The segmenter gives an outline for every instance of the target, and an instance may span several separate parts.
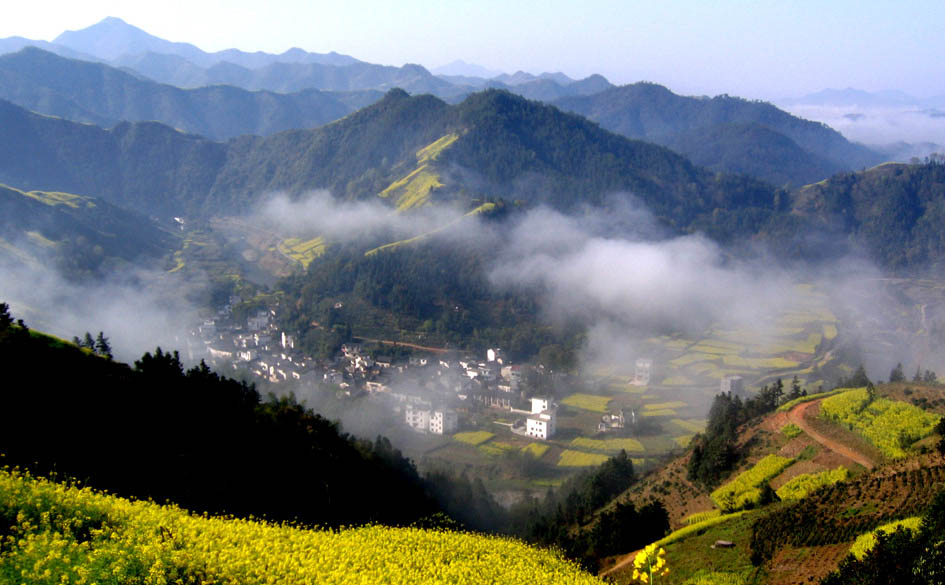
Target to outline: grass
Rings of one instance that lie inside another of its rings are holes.
[[[471,431],[469,432],[461,432],[453,435],[453,439],[456,441],[467,444],[477,446],[488,441],[496,435],[487,431]]]
[[[616,453],[622,450],[629,452],[644,452],[645,448],[638,440],[631,438],[613,438],[600,440],[581,437],[577,437],[570,442],[571,447],[612,453]]]
[[[786,438],[790,439],[794,438],[798,436],[803,432],[801,428],[797,425],[793,423],[789,423],[781,427],[780,431]]]
[[[608,397],[579,393],[575,393],[563,399],[562,403],[569,406],[603,414],[608,412],[608,405],[613,398]]]
[[[847,391],[850,389],[836,389],[829,392],[815,394],[811,394],[794,399],[783,404],[778,407],[776,411],[788,411],[798,404],[809,402],[836,395]]]
[[[78,195],[60,192],[52,192],[36,191],[24,192],[14,188],[10,189],[17,191],[26,196],[51,206],[64,205],[73,208],[78,209],[82,203],[89,207],[94,207],[94,203],[89,198]]]
[[[696,534],[709,528],[729,521],[740,517],[748,512],[747,510],[721,515],[713,516],[699,522],[694,523],[677,530],[662,539],[655,542],[659,546],[667,546],[683,539],[691,535]]]
[[[610,458],[606,455],[591,453],[587,453],[570,449],[566,449],[561,454],[557,466],[562,467],[587,467],[600,465]]]

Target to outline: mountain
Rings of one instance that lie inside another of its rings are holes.
[[[327,54],[308,53],[296,47],[278,55],[259,52],[250,53],[231,49],[208,54],[190,43],[171,42],[152,35],[115,17],[107,17],[98,23],[77,31],[66,31],[53,40],[53,44],[108,61],[116,61],[132,56],[149,53],[177,56],[201,67],[208,67],[220,62],[226,62],[249,68],[258,68],[278,62],[291,63],[315,63],[338,66],[360,63],[357,59],[332,52]]]
[[[454,76],[489,79],[503,74],[501,71],[490,70],[477,64],[468,63],[462,60],[456,60],[448,64],[432,69],[432,73],[439,76]]]
[[[0,144],[0,182],[26,190],[62,191],[98,197],[147,215],[159,215],[166,218],[187,214],[203,200],[212,187],[217,174],[226,162],[226,149],[223,145],[195,135],[186,134],[155,122],[121,123],[108,130],[99,127],[33,113],[0,99],[0,125],[5,129]]]
[[[804,187],[797,192],[793,205],[794,213],[830,230],[850,234],[850,239],[865,247],[874,259],[886,266],[896,268],[940,266],[945,250],[941,235],[945,219],[945,165],[940,160],[925,164],[912,165],[889,163],[860,172],[838,174],[825,181]]]
[[[738,172],[758,166],[750,157],[760,155],[771,158],[767,166],[772,169],[797,169],[790,173],[791,183],[797,185],[807,183],[814,177],[822,178],[838,170],[858,169],[882,162],[880,156],[866,148],[849,142],[838,133],[821,124],[797,118],[765,102],[750,101],[725,95],[712,98],[685,97],[674,94],[664,87],[650,83],[638,83],[608,90],[593,95],[562,98],[552,103],[563,109],[580,114],[599,123],[605,128],[626,136],[681,148],[680,152],[697,160],[709,161],[718,156],[713,150],[719,143],[703,145],[699,141],[686,138],[685,134],[697,132],[725,135],[731,147],[746,154],[737,158],[733,155],[727,160],[711,167],[721,171]],[[729,124],[762,126],[772,131],[767,133],[747,132],[737,129],[717,129]],[[785,171],[755,175],[780,185]],[[797,148],[786,148],[782,140],[775,137],[775,132],[796,143]],[[786,159],[775,158],[777,154],[791,156]]]
[[[265,193],[280,190],[297,195],[309,190],[326,188],[339,197],[373,198],[420,167],[443,186],[424,189],[412,183],[394,190],[393,203],[402,205],[500,195],[530,205],[545,203],[564,209],[602,202],[609,193],[627,190],[640,196],[667,224],[681,228],[719,208],[736,213],[745,206],[770,209],[774,192],[760,183],[717,176],[664,148],[614,135],[579,117],[500,91],[480,92],[453,107],[432,96],[411,96],[393,89],[381,101],[332,124],[312,130],[290,130],[267,138],[244,136],[220,144],[155,123],[122,123],[109,130],[38,115],[0,101],[0,118],[6,130],[0,143],[0,180],[30,189],[57,189],[100,196],[124,206],[159,215],[223,214],[246,208]],[[440,152],[429,160],[419,161],[417,152],[438,143]]]
[[[268,92],[252,92],[229,86],[215,86],[186,90],[153,82],[103,64],[67,59],[33,47],[27,47],[16,53],[0,56],[0,97],[37,112],[108,127],[123,121],[140,121],[155,120],[182,130],[220,140],[243,134],[269,135],[286,129],[318,126],[339,118],[380,98],[380,93],[334,94],[311,90],[288,94]]]
[[[921,105],[924,101],[899,91],[888,90],[886,91],[872,92],[851,88],[844,89],[827,89],[797,98],[778,100],[778,102],[787,105],[817,105],[846,107],[850,106],[871,107],[890,107],[915,106]]]

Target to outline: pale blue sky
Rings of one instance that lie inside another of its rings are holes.
[[[298,0],[271,0],[266,2],[207,0],[168,0],[143,2],[124,0],[91,0],[60,2],[37,0],[5,7],[0,22],[0,38],[14,35],[50,40],[64,30],[85,28],[107,16],[117,16],[161,38],[190,42],[208,51],[234,47],[249,51],[280,52],[294,46],[317,52],[339,51],[370,62],[397,65],[412,61],[431,68],[460,59],[503,71],[560,71],[577,78],[599,71],[615,83],[653,80],[683,94],[729,94],[768,99],[796,96],[826,88],[897,89],[921,97],[945,94],[945,0],[888,1],[884,0],[701,1],[531,0],[429,1],[425,0],[321,2]]]

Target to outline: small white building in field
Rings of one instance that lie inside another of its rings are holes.
[[[545,440],[553,436],[556,430],[556,411],[553,409],[529,415],[526,420],[526,432],[528,436],[540,439]]]

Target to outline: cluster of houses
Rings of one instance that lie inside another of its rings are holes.
[[[550,438],[556,430],[556,406],[547,398],[526,398],[523,389],[523,366],[509,364],[501,349],[489,349],[481,360],[454,352],[415,356],[398,361],[386,356],[369,354],[357,343],[343,344],[341,353],[333,360],[317,361],[299,351],[292,336],[277,327],[275,309],[260,310],[248,316],[244,322],[232,323],[232,307],[239,299],[232,300],[218,312],[217,319],[207,319],[193,331],[186,347],[190,361],[204,359],[218,371],[241,371],[273,384],[288,382],[310,385],[326,384],[336,388],[340,395],[351,397],[366,397],[385,403],[404,424],[416,431],[437,434],[452,434],[458,430],[460,414],[483,408],[507,410],[520,416],[512,430],[526,436],[542,439]]]

